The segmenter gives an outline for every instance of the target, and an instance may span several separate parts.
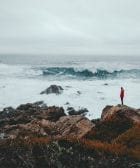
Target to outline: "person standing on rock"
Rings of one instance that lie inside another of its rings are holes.
[[[121,87],[120,95],[121,101],[122,106],[123,105],[124,93],[124,89],[125,88]]]

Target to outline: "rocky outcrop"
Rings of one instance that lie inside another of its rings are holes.
[[[131,168],[140,168],[139,158],[140,160],[140,144],[139,146],[140,139],[139,110],[124,106],[107,106],[103,111],[101,119],[95,119],[91,121],[82,115],[66,115],[62,107],[54,107],[56,106],[48,107],[42,102],[37,102],[35,103],[30,103],[21,105],[15,109],[9,107],[0,112],[0,162],[1,168],[13,168],[17,167],[22,168],[32,167],[33,168],[45,168],[43,167],[54,168],[62,167],[69,168],[94,168],[101,168],[105,167],[110,168],[122,168],[126,167]]]
[[[76,110],[72,107],[68,107],[67,110],[69,115],[81,115],[85,116],[88,112],[88,109],[84,108],[82,108],[78,110]]]
[[[36,102],[38,103],[29,103],[21,105],[16,109],[11,111],[12,112],[5,113],[5,109],[4,111],[0,113],[0,137],[13,139],[20,136],[24,138],[35,136],[35,135],[40,136],[45,136],[53,138],[66,137],[72,137],[81,138],[85,136],[94,126],[94,124],[89,120],[87,118],[80,115],[72,116],[66,116],[66,115],[63,108],[61,107],[54,107],[56,106],[48,107],[46,106],[42,103]]]
[[[80,116],[76,115],[78,116],[64,116],[59,119],[56,123],[48,121],[49,120],[42,120],[38,123],[44,131],[46,135],[56,139],[57,138],[74,138],[79,139],[83,137],[92,129],[93,129],[94,125],[86,118],[79,115]]]
[[[124,106],[118,105],[116,106],[107,106],[104,108],[102,113],[101,116],[102,121],[108,120],[109,119],[113,117],[116,117],[121,116],[121,118],[128,118],[126,119],[131,120],[135,123],[140,123],[140,110],[138,109],[133,108],[123,105]]]
[[[131,128],[136,124],[140,124],[140,111],[137,109],[136,109],[126,106],[116,105],[118,106],[106,106],[103,110],[102,114],[101,115],[101,119],[100,119],[96,121],[93,120],[93,124],[94,122],[96,126],[95,126],[94,130],[92,130],[88,136],[88,138],[90,134],[90,138],[98,140],[110,142],[121,134],[122,134],[126,131]]]
[[[45,90],[40,93],[41,94],[53,94],[51,93],[57,94],[61,94],[62,93],[64,89],[60,86],[56,85],[52,85]]]
[[[60,117],[65,115],[63,108],[55,107],[56,106],[48,107],[44,104],[40,102],[35,102],[37,103],[29,103],[21,105],[15,109],[11,110],[13,111],[5,112],[5,108],[4,111],[0,112],[0,126],[2,127],[7,124],[7,125],[11,125],[24,124],[28,123],[36,119],[47,119],[53,121],[55,121],[59,119]]]
[[[79,115],[80,116],[76,115],[78,116],[71,116],[61,117],[59,121],[56,124],[57,130],[58,128],[58,132],[62,137],[66,137],[79,138],[77,139],[84,137],[87,133],[93,129],[95,125],[91,123],[91,121],[86,118]]]

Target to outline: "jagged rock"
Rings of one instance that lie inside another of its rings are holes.
[[[74,113],[75,111],[76,110],[72,107],[68,107],[67,109],[68,113]]]
[[[77,116],[64,116],[60,118],[57,122],[51,122],[47,120],[44,120],[44,119],[40,121],[39,122],[40,127],[43,128],[45,133],[46,133],[47,137],[55,138],[74,138],[78,139],[83,137],[94,128],[94,124],[90,122],[91,121],[86,118],[81,116],[75,115]]]
[[[52,122],[56,122],[61,117],[67,115],[64,113],[64,109],[62,107],[58,107],[52,106],[53,107],[42,106],[42,102],[38,102],[34,103],[29,103],[21,105],[16,109],[13,111],[7,113],[5,110],[0,113],[0,134],[3,133],[5,134],[5,137],[9,137],[10,138],[11,136],[16,137],[19,135],[25,134],[23,135],[29,134],[31,135],[35,133],[38,134],[40,134],[41,126],[40,128],[38,120],[39,121],[43,119],[44,119],[48,120]],[[3,137],[2,135],[1,137]]]
[[[56,121],[61,117],[66,115],[64,112],[64,110],[61,106],[60,108],[58,107],[52,106],[54,107],[49,107],[47,110],[47,120],[54,121],[55,122]]]
[[[64,116],[60,118],[59,119],[58,121],[54,122],[45,119],[39,120],[38,119],[34,120],[33,121],[26,124],[8,125],[6,125],[3,129],[7,135],[7,136],[9,139],[15,137],[15,138],[21,136],[25,137],[26,136],[31,137],[35,135],[42,136],[47,135],[47,137],[54,138],[64,138],[62,137],[80,138],[84,137],[89,132],[93,129],[95,125],[89,120],[86,118],[85,117],[76,115],[77,116]]]
[[[33,111],[31,112],[35,111],[40,108],[38,105],[30,103],[26,103],[28,104],[23,104],[19,106],[18,106],[16,110],[19,111],[27,111],[25,112],[30,111],[30,112]]]
[[[62,93],[64,89],[60,86],[56,85],[52,85],[45,90],[40,93],[41,94],[53,94],[51,93],[57,94],[61,94]]]
[[[15,112],[15,109],[11,107],[7,107],[3,109],[3,112],[6,113],[11,113]]]
[[[87,114],[88,110],[89,109],[83,108],[82,108],[76,111],[73,107],[68,107],[67,110],[69,115],[81,115],[85,116]]]
[[[93,139],[97,139],[98,140],[111,142],[112,140],[116,138],[121,134],[122,134],[126,131],[131,128],[136,124],[139,124],[140,122],[140,111],[136,109],[126,106],[116,105],[118,106],[107,106],[104,108],[102,113],[100,122],[97,123],[94,130],[92,131],[92,135]]]
[[[47,137],[54,138],[74,138],[81,138],[90,132],[92,128],[93,130],[94,124],[90,122],[91,121],[86,118],[81,116],[76,115],[78,116],[64,116],[60,118],[57,122],[52,122],[48,120],[43,119],[41,120],[37,120],[28,124],[24,125],[25,124],[18,125],[18,130],[20,130],[20,132],[18,132],[19,135],[30,136],[30,137],[37,134],[38,135],[47,135]]]
[[[88,119],[86,117],[75,115],[77,116],[66,116],[62,117],[57,121],[55,126],[57,130],[57,133],[59,137],[66,137],[77,138],[81,138],[85,136],[89,131],[91,131],[95,125]]]
[[[0,133],[5,133],[0,135],[3,139],[4,137],[11,138],[15,138],[19,136],[23,137],[27,137],[27,136],[31,137],[35,135],[42,136],[46,135],[51,137],[53,136],[54,138],[61,137],[65,137],[72,136],[70,137],[76,136],[74,137],[80,138],[89,132],[94,126],[94,125],[91,121],[84,117],[79,115],[75,116],[66,116],[66,115],[63,108],[61,107],[54,107],[56,106],[48,107],[43,107],[39,105],[43,103],[41,102],[37,102],[39,103],[29,103],[20,105],[15,111],[10,113],[6,113],[6,116],[2,115],[5,113],[0,114],[0,122],[1,124]],[[87,111],[86,109],[82,109],[78,112],[81,113]]]
[[[45,101],[38,101],[33,104],[41,107],[47,107],[47,105],[43,102]]]
[[[107,106],[104,108],[102,113],[101,116],[102,121],[108,120],[109,119],[114,116],[121,116],[121,118],[125,118],[124,117],[130,120],[131,120],[136,123],[140,123],[140,110],[126,106],[127,105],[120,106],[122,105],[119,105],[115,106]]]
[[[33,109],[36,110],[40,108],[41,107],[45,107],[46,109],[47,105],[42,101],[38,101],[34,103],[21,104],[23,105],[18,106],[16,110],[22,111],[22,110],[26,111],[24,110],[29,110]]]

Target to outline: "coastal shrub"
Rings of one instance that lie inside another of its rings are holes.
[[[112,144],[105,142],[91,140],[83,139],[76,139],[72,138],[68,139],[63,138],[55,139],[49,139],[46,137],[34,137],[30,139],[22,139],[18,140],[18,139],[12,141],[8,140],[6,144],[0,145],[0,163],[3,167],[1,168],[13,168],[17,167],[24,168],[26,167],[43,168],[51,167],[56,168],[60,167],[71,168],[86,168],[84,167],[90,168],[94,168],[92,167],[99,168],[105,167],[112,168],[122,168],[130,166],[133,164],[137,163],[137,159],[140,159],[140,158],[136,157],[137,151],[131,151],[125,146],[121,144]]]
[[[109,153],[109,155],[112,154],[118,156],[123,156],[132,157],[132,158],[140,160],[140,145],[139,145],[134,146],[136,147],[130,148],[122,144],[116,143],[115,142],[111,143],[103,142],[99,141],[87,140],[83,140],[79,143],[83,143],[81,144],[86,145],[86,147],[97,151],[100,152],[102,152],[102,156],[103,154],[103,153],[108,155]]]
[[[93,130],[91,136],[90,134],[90,138],[92,136],[93,138],[92,139],[103,141],[110,142],[115,138],[117,137],[124,132],[133,126],[133,122],[129,119],[128,119],[125,117],[121,118],[121,116],[115,115],[113,116],[112,116],[106,120],[101,122],[100,123],[96,125],[95,129]]]
[[[135,125],[131,128],[125,132],[121,134],[115,139],[112,141],[114,143],[121,144],[126,146],[130,148],[138,147],[139,146],[140,148],[140,125],[136,124],[138,125]]]

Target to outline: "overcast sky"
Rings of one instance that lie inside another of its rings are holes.
[[[44,54],[75,54],[112,55],[140,55],[140,0],[0,0],[0,53]]]

